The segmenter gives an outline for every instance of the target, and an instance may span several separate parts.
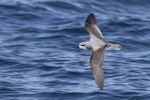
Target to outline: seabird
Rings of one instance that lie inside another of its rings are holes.
[[[85,42],[81,42],[79,45],[79,48],[86,50],[92,50],[92,55],[90,59],[90,63],[93,75],[94,75],[95,80],[97,84],[101,90],[103,89],[104,81],[104,74],[102,66],[104,53],[105,50],[119,50],[123,47],[121,45],[117,44],[112,44],[105,41],[101,32],[97,25],[95,16],[93,15],[95,14],[90,14],[87,18],[85,22],[85,27],[87,31],[88,31],[90,36],[90,40]]]

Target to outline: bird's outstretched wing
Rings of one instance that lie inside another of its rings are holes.
[[[104,75],[102,65],[104,53],[104,49],[98,49],[97,51],[93,51],[90,61],[92,71],[96,82],[100,89],[103,89],[104,79]]]
[[[85,27],[88,32],[89,32],[90,36],[90,40],[94,40],[98,38],[98,39],[102,39],[103,37],[101,32],[96,23],[96,19],[94,15],[95,14],[90,14],[87,18],[85,22]]]

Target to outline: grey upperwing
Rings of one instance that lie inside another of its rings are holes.
[[[104,49],[100,48],[102,49],[99,49],[95,51],[92,52],[92,55],[90,61],[92,71],[96,82],[100,89],[103,89],[104,79],[104,74],[102,66],[103,59],[104,53]]]
[[[96,23],[96,19],[94,15],[95,14],[90,14],[87,18],[85,22],[85,27],[88,32],[89,32],[90,36],[90,40],[94,38],[97,38],[102,39],[103,37],[101,32]]]

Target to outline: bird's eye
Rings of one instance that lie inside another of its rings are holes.
[[[81,46],[85,46],[83,43]]]

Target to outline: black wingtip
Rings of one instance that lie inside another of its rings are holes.
[[[91,25],[92,24],[96,24],[96,19],[94,14],[92,12],[87,18],[85,22],[85,26]]]

